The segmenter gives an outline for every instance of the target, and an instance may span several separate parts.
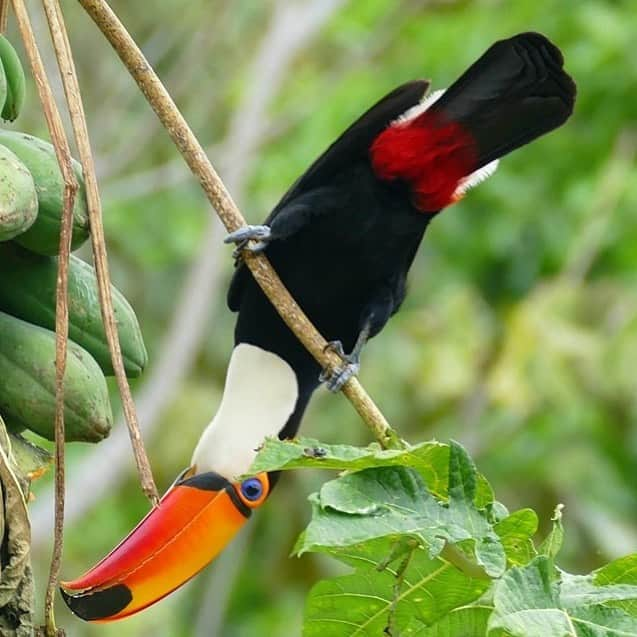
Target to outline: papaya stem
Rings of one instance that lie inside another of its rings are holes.
[[[113,47],[155,112],[192,172],[198,179],[205,193],[227,230],[231,233],[247,224],[200,144],[155,72],[133,39],[105,0],[78,0]],[[341,359],[326,347],[327,343],[289,293],[265,256],[247,252],[244,260],[257,282],[287,325],[323,368],[329,371],[341,365]],[[383,447],[402,447],[402,442],[355,376],[342,387],[343,392]]]
[[[56,349],[55,364],[56,368],[55,458],[55,508],[54,541],[49,577],[45,599],[45,631],[48,636],[58,635],[54,614],[54,599],[60,567],[63,544],[64,506],[65,502],[64,467],[64,376],[66,368],[68,333],[68,271],[71,242],[72,212],[78,185],[72,170],[70,150],[61,119],[39,52],[24,0],[12,0],[13,8],[42,106],[64,182],[63,208],[61,229],[56,292]]]
[[[101,311],[112,362],[127,424],[142,489],[153,505],[157,504],[159,497],[141,435],[135,406],[125,372],[114,313],[102,217],[101,203],[82,99],[70,45],[61,9],[58,0],[42,0],[45,10],[65,93],[74,134],[82,166],[85,183],[91,233],[91,238],[97,277]]]
[[[8,17],[9,0],[0,0],[0,34],[4,34],[7,31]]]

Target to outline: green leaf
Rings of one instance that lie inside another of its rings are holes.
[[[558,504],[554,510],[554,514],[552,518],[553,524],[551,531],[542,543],[539,549],[539,553],[553,559],[555,559],[561,548],[564,536],[564,531],[562,523],[562,511],[565,505]]]
[[[575,634],[568,617],[559,607],[559,595],[557,579],[549,560],[544,557],[538,557],[526,567],[516,567],[509,570],[495,586],[494,602],[495,610],[489,622],[489,636],[497,629],[502,629],[507,635],[523,637],[562,637]]]
[[[429,441],[404,449],[383,450],[375,443],[363,448],[346,445],[329,445],[312,438],[301,438],[285,441],[268,437],[248,472],[252,475],[261,472],[307,468],[358,471],[370,468],[386,466],[396,466],[409,467],[421,474],[431,493],[445,499],[448,495],[450,456],[450,446],[436,441]],[[482,507],[493,502],[493,491],[483,475],[476,474],[475,501],[477,506]],[[467,462],[468,455],[463,462]]]
[[[494,529],[500,538],[502,543],[509,563],[514,566],[526,565],[537,554],[531,537],[536,533],[538,525],[538,518],[536,513],[530,509],[523,509],[513,513],[494,525]]]
[[[563,598],[567,598],[569,604],[576,605],[602,603],[620,609],[637,618],[637,554],[633,554],[614,561],[586,576],[563,574]]]
[[[617,583],[637,584],[637,553],[636,553],[615,560],[604,566],[596,570],[592,574],[596,585],[601,586]]]
[[[593,575],[574,575],[563,572],[561,574],[560,601],[566,607],[580,607],[586,605],[603,603],[611,601],[624,601],[637,600],[637,585],[623,584],[612,584],[601,586],[594,585]]]
[[[464,448],[453,440],[450,444],[449,473],[449,484],[448,488],[449,498],[451,502],[470,504],[474,502],[476,494],[476,482],[477,470],[472,460]]]
[[[552,559],[546,556],[539,556],[526,566],[512,568],[495,585],[494,600],[495,610],[489,622],[489,637],[504,634],[511,637],[625,637],[637,635],[637,619],[620,608],[607,605],[607,603],[637,599],[637,585],[625,584],[595,585],[595,575],[577,576],[556,570],[552,564]]]
[[[449,616],[450,611],[467,605],[479,598],[489,585],[487,581],[467,577],[448,562],[440,558],[431,559],[424,549],[416,547],[402,575],[402,584],[396,595],[397,567],[383,565],[378,557],[390,555],[395,552],[395,538],[385,538],[334,551],[333,555],[356,569],[354,574],[323,581],[314,586],[307,600],[303,636],[308,637],[344,637],[382,635],[390,620],[397,634],[435,636],[462,634],[448,631],[454,626],[459,627],[463,617],[477,626],[480,617],[483,627],[487,623],[481,613]],[[423,632],[428,626],[435,627],[440,622],[438,632]],[[450,629],[444,633],[445,625]]]
[[[611,584],[626,584],[637,585],[637,554],[633,554],[615,560],[604,566],[598,569],[592,573],[594,583],[598,586],[603,586]],[[632,615],[637,617],[637,600],[624,600],[620,602],[618,601],[613,604],[621,608]]]
[[[421,623],[416,620],[412,622],[413,626],[408,626],[403,633],[415,637],[485,637],[487,628],[488,620],[493,608],[490,606],[477,604],[464,606],[452,610],[440,620],[429,626]],[[419,622],[421,627],[416,627]]]
[[[498,577],[504,572],[506,561],[504,549],[488,518],[486,510],[476,508],[472,501],[471,475],[475,476],[473,465],[466,462],[460,447],[454,447],[449,461],[455,463],[452,471],[453,493],[447,503],[438,500],[429,492],[419,473],[402,467],[383,467],[347,474],[324,484],[319,494],[312,497],[313,507],[312,520],[294,549],[298,553],[346,546],[386,536],[397,535],[409,535],[417,538],[426,544],[432,559],[440,554],[446,542],[466,545],[469,556],[491,577]]]

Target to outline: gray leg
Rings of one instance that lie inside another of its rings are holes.
[[[334,393],[340,391],[350,378],[358,374],[360,368],[360,354],[365,344],[367,343],[371,329],[371,322],[366,322],[363,327],[350,354],[345,354],[341,341],[332,341],[327,344],[326,349],[330,349],[336,353],[343,360],[344,365],[336,369],[330,373],[322,372],[319,378],[321,382],[325,382],[328,390]]]

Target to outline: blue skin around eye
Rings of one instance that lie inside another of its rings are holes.
[[[242,483],[241,488],[242,493],[245,498],[252,501],[257,500],[261,496],[263,488],[259,479],[255,478],[251,478],[246,480]]]

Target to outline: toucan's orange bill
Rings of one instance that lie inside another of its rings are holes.
[[[237,485],[212,472],[189,477],[186,471],[166,493],[159,503],[115,549],[85,574],[76,580],[61,583],[62,594],[69,608],[81,618],[90,621],[110,621],[123,618],[142,610],[173,591],[205,567],[227,545],[249,516],[252,508],[261,504],[268,494],[268,477],[263,474]]]

